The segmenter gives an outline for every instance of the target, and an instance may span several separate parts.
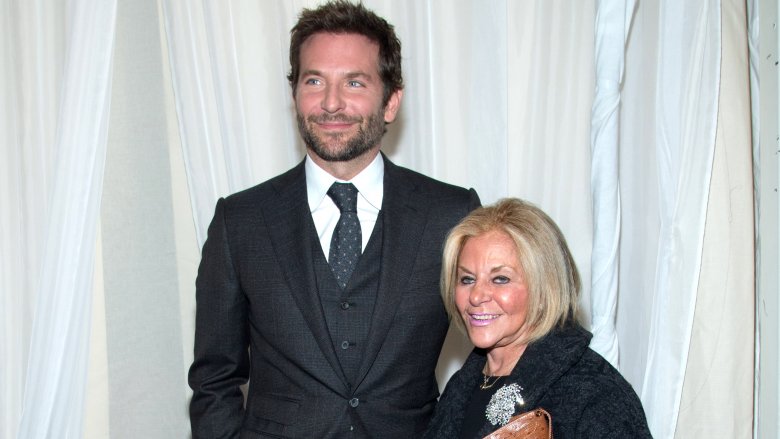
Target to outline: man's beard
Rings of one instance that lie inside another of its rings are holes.
[[[326,161],[348,161],[360,156],[380,143],[381,139],[385,132],[385,124],[382,110],[370,116],[365,126],[362,125],[364,120],[361,116],[351,117],[344,115],[329,116],[325,115],[311,115],[305,119],[299,112],[297,115],[298,127],[302,138],[305,143],[317,156]],[[351,137],[346,139],[346,134],[329,135],[324,139],[318,136],[311,127],[314,123],[335,122],[359,123],[359,130]],[[338,144],[337,148],[328,147],[329,143]]]

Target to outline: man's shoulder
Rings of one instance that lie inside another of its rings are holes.
[[[281,191],[288,190],[294,190],[298,187],[305,187],[305,177],[302,163],[283,173],[269,179],[254,186],[242,190],[225,197],[226,204],[233,206],[250,205],[255,205],[260,201],[266,200],[278,195]]]
[[[419,172],[388,162],[386,170],[392,180],[402,181],[413,186],[417,190],[424,194],[445,197],[469,197],[472,191],[463,187],[441,181],[423,174]]]

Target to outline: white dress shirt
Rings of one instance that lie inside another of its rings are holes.
[[[352,179],[347,181],[337,179],[318,166],[307,154],[305,162],[305,172],[307,188],[308,203],[325,258],[328,259],[331,241],[333,233],[340,216],[340,211],[331,198],[327,195],[327,191],[334,182],[344,183],[348,182],[353,184],[357,189],[359,193],[357,201],[357,214],[361,225],[362,245],[361,251],[365,250],[378,217],[382,205],[383,195],[384,163],[380,154],[364,169]]]

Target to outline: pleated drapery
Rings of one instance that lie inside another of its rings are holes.
[[[593,336],[591,347],[618,368],[619,351],[615,322],[618,294],[619,248],[621,227],[620,216],[619,156],[620,92],[623,77],[626,42],[635,5],[633,1],[618,2],[612,1],[598,1],[595,27],[595,44],[596,88],[591,119],[591,186],[593,201],[593,220],[594,226],[591,274],[591,329]]]
[[[3,96],[2,133],[3,216],[2,227],[2,293],[3,299],[2,380],[0,384],[3,402],[0,412],[0,436],[24,438],[81,437],[83,429],[96,235],[102,188],[110,99],[116,1],[75,0],[64,5],[48,1],[3,3],[3,60],[2,79]]]

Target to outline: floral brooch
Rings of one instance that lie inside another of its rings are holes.
[[[503,426],[509,421],[515,410],[516,405],[522,406],[525,402],[521,394],[522,387],[515,383],[501,386],[491,398],[485,412],[488,420],[494,426],[499,424]]]

